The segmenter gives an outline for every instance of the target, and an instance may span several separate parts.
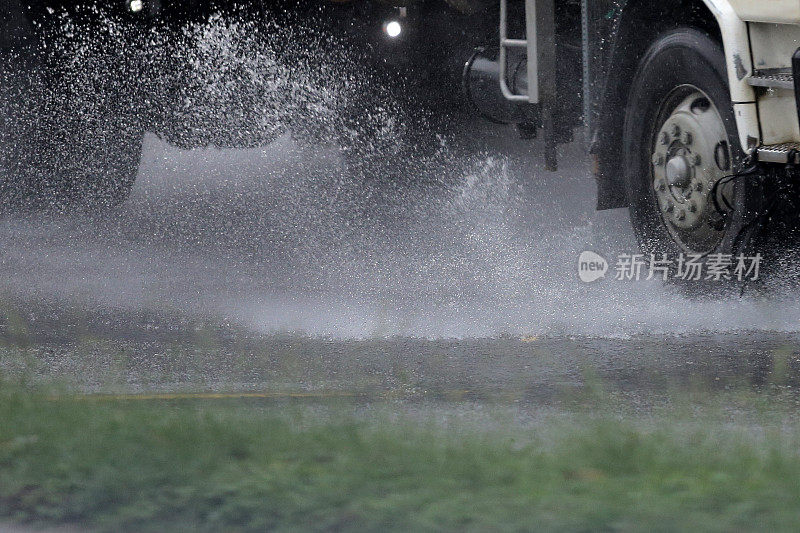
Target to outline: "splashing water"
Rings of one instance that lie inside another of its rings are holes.
[[[610,258],[636,250],[625,212],[594,213],[594,188],[580,146],[565,147],[561,172],[545,173],[538,161],[538,148],[458,115],[411,110],[376,76],[365,75],[357,53],[312,32],[217,16],[176,33],[156,29],[138,37],[144,44],[133,53],[121,44],[128,36],[111,21],[97,43],[66,18],[63,46],[70,64],[68,79],[73,92],[97,94],[97,80],[119,80],[137,71],[136,117],[159,135],[147,136],[137,183],[129,203],[106,216],[8,217],[3,220],[0,290],[9,298],[57,299],[114,308],[181,310],[238,322],[263,330],[299,330],[333,336],[401,335],[447,337],[516,334],[616,336],[758,329],[797,331],[800,312],[794,295],[697,300],[658,282],[605,280],[588,286],[577,279],[576,260],[582,250],[595,250]],[[129,59],[124,64],[110,60],[120,54]]]

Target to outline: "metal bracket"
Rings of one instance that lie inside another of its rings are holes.
[[[525,0],[526,39],[509,39],[507,28],[507,0],[500,0],[500,11],[499,81],[502,94],[509,101],[541,104],[542,125],[545,133],[545,160],[547,170],[557,170],[557,155],[555,133],[556,66],[555,27],[555,0]],[[507,81],[507,48],[524,48],[527,53],[528,94],[524,95],[515,94],[509,89]]]
[[[536,74],[539,80],[538,88],[541,101],[541,112],[545,146],[545,166],[548,170],[555,171],[558,165],[556,130],[557,87],[556,78],[556,57],[555,0],[526,0],[526,8],[536,3],[535,24],[535,34],[537,62],[537,70]]]
[[[795,94],[795,101],[797,109],[798,119],[800,123],[800,48],[798,48],[793,55],[791,62],[792,66],[793,87]]]

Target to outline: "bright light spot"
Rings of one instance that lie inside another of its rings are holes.
[[[386,24],[385,29],[386,32],[389,37],[394,38],[398,37],[402,30],[402,25],[397,21],[391,21]]]
[[[130,0],[129,7],[131,11],[132,12],[137,13],[143,10],[143,0]]]

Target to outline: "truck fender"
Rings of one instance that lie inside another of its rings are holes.
[[[715,17],[721,33],[726,60],[731,97],[733,104],[741,146],[746,155],[752,153],[760,143],[760,133],[756,102],[756,97],[753,87],[748,84],[747,79],[753,72],[752,59],[747,24],[740,18],[729,0],[702,0],[708,9]]]

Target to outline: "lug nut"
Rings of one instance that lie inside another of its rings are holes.
[[[685,145],[691,145],[693,141],[693,138],[691,133],[687,131],[686,133],[685,131],[681,137],[681,142]]]
[[[684,210],[680,210],[677,214],[676,216],[677,220],[682,221],[686,218],[686,214]]]
[[[669,201],[667,203],[666,212],[670,213],[674,211],[675,206],[674,206],[673,202]]]
[[[697,212],[697,206],[695,202],[691,202],[689,205],[689,210],[692,214],[693,213]]]
[[[652,162],[654,166],[659,166],[663,165],[664,161],[664,156],[660,154],[656,153],[655,153],[652,158]]]
[[[671,132],[674,137],[679,137],[681,133],[681,129],[679,125],[675,123],[672,127]]]
[[[658,190],[662,192],[666,191],[667,187],[665,182],[662,179],[658,184]]]
[[[696,166],[700,166],[702,163],[702,159],[700,155],[701,154],[695,154],[693,158],[693,165]]]
[[[663,132],[660,138],[660,141],[662,145],[669,145],[671,141],[671,139],[668,133],[667,132]]]

